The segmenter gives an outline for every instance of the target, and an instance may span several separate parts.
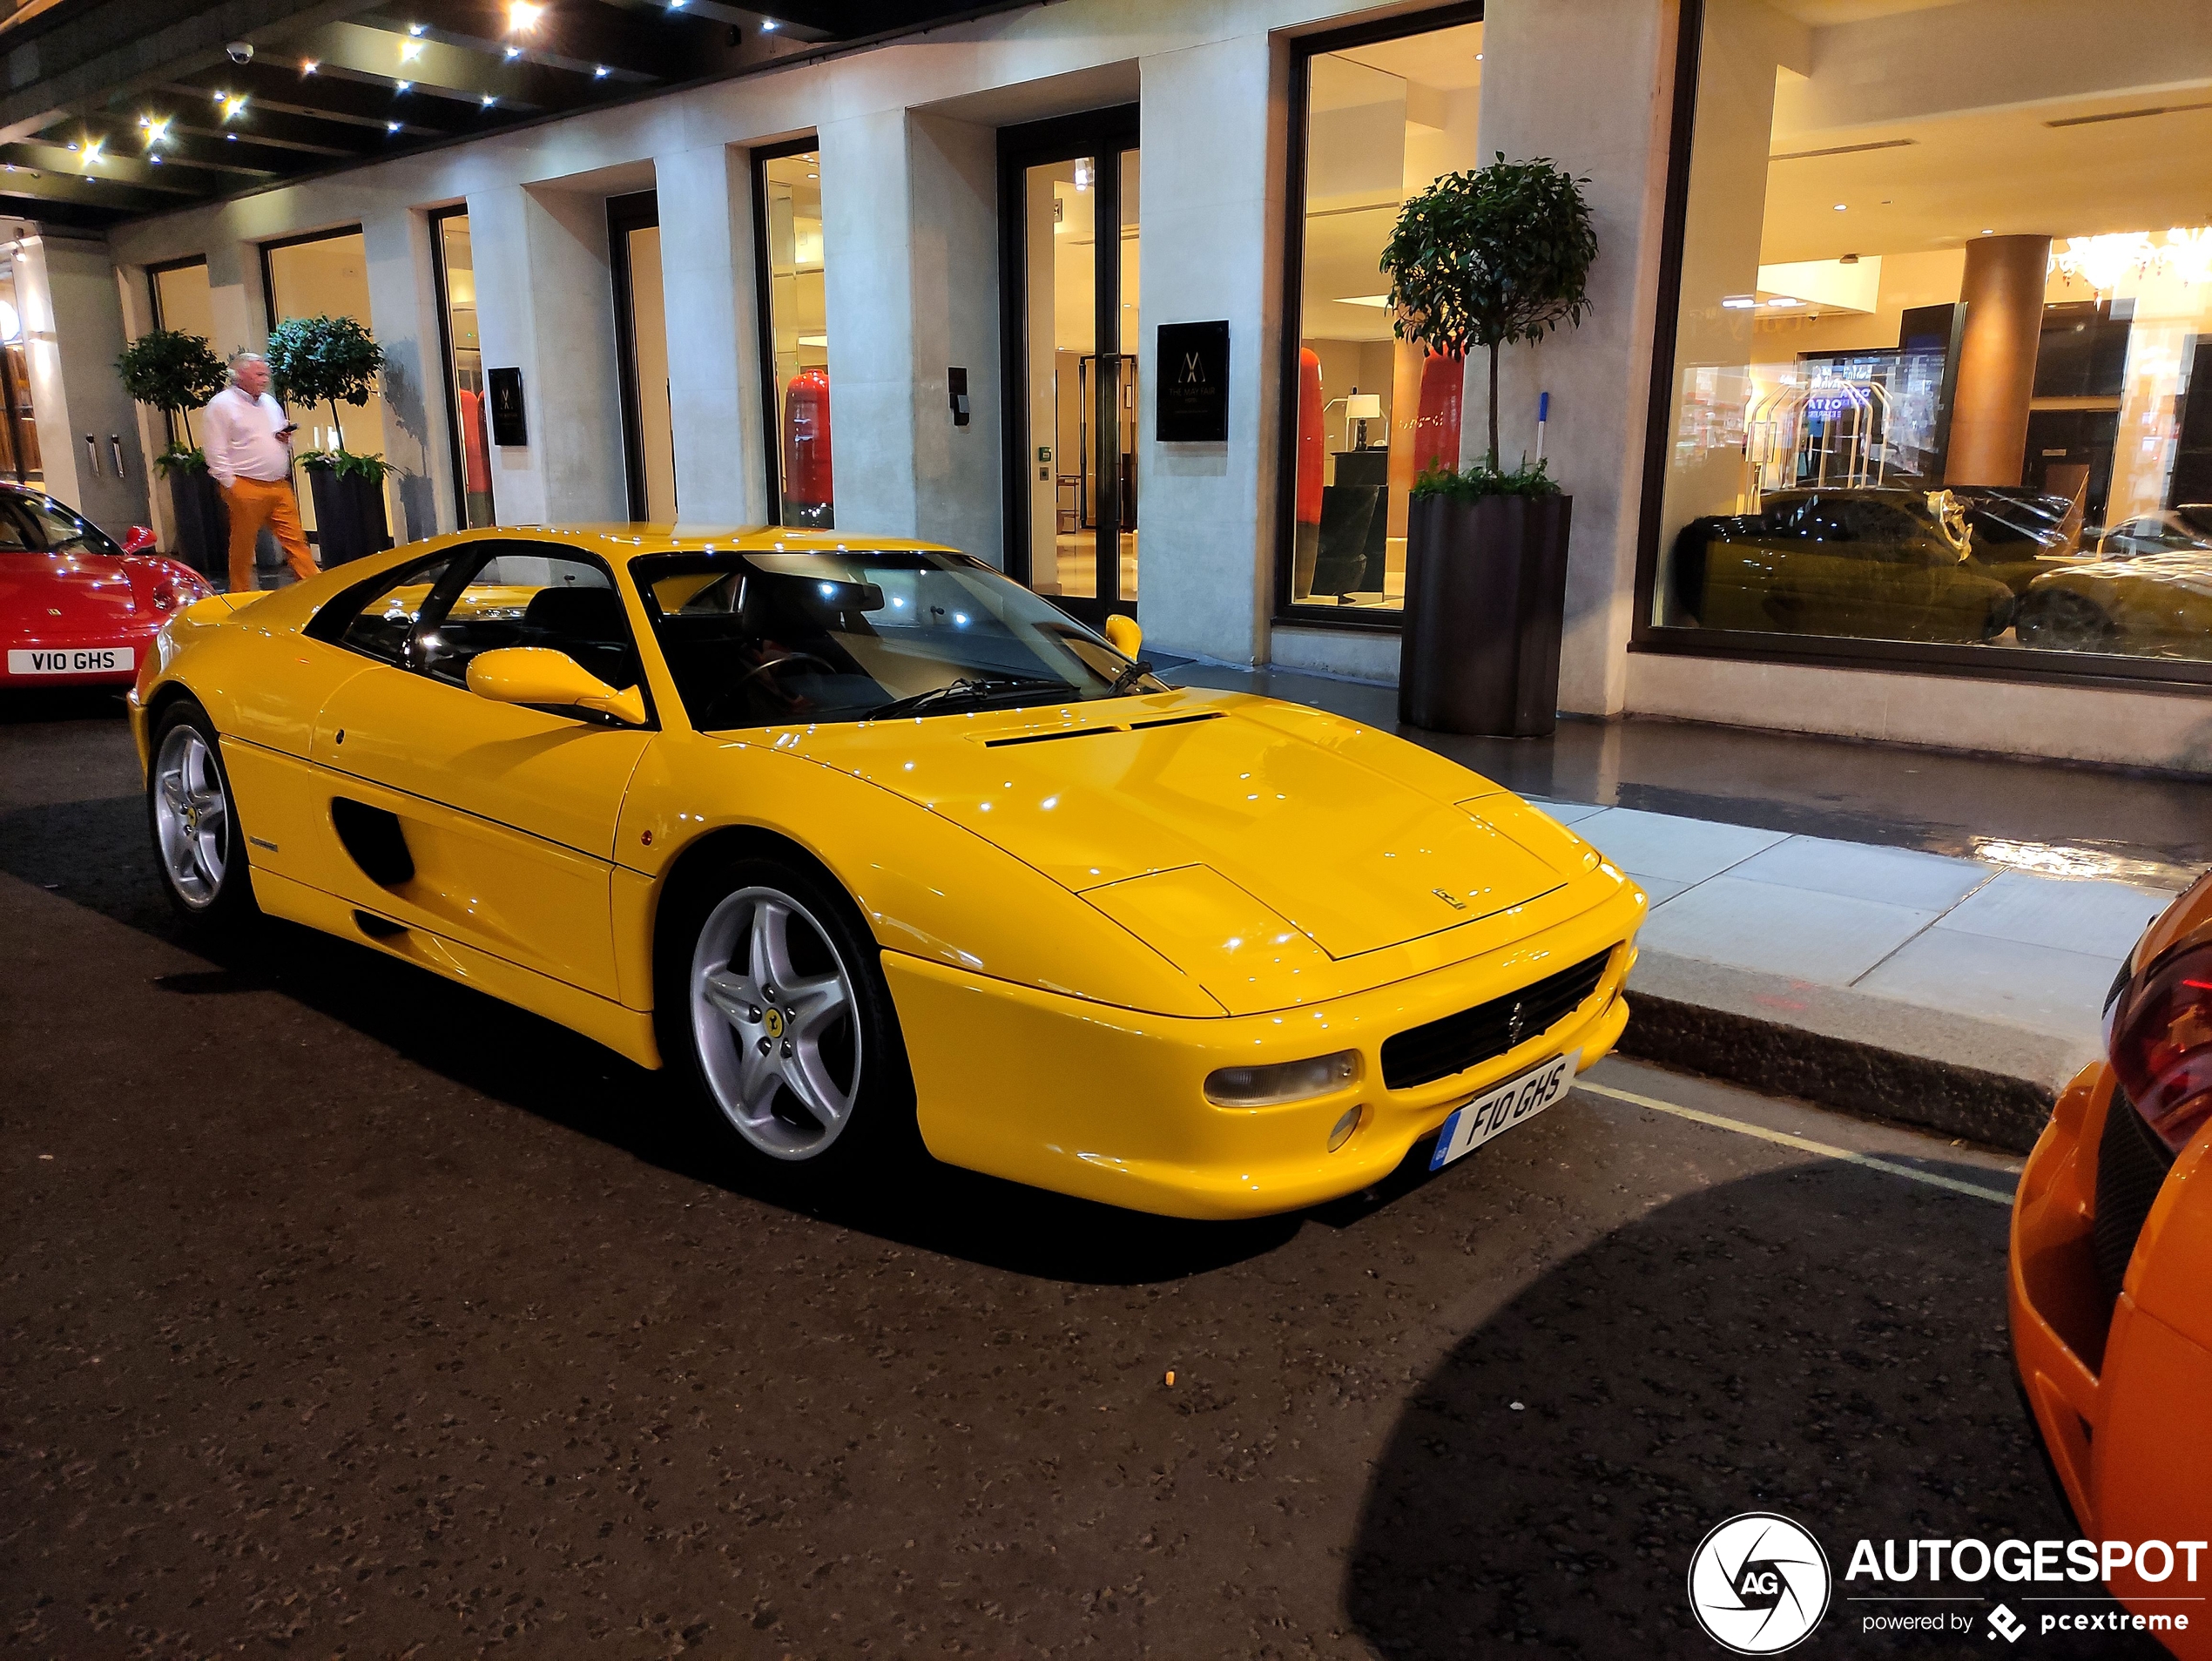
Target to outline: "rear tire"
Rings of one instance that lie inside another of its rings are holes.
[[[664,1058],[715,1115],[744,1162],[805,1185],[839,1184],[916,1163],[925,1157],[916,1125],[912,1076],[877,946],[849,898],[815,872],[782,859],[739,854],[681,881],[657,931],[656,1017]]]
[[[155,724],[147,783],[149,823],[153,848],[165,892],[179,917],[195,931],[212,933],[235,929],[257,916],[242,831],[215,727],[204,708],[187,698],[168,706]]]

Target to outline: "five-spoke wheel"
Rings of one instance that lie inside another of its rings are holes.
[[[759,1151],[782,1160],[807,1160],[826,1151],[851,1122],[866,1060],[852,975],[820,921],[799,899],[772,886],[750,886],[729,894],[709,913],[693,952],[691,974],[691,1016],[702,1071],[717,1104],[739,1134]]]
[[[179,912],[194,925],[229,924],[251,915],[255,909],[234,802],[212,723],[199,705],[187,700],[168,706],[159,716],[152,739],[153,760],[147,779],[149,811],[154,850],[166,890]]]

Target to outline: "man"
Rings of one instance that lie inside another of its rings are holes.
[[[253,590],[257,533],[266,522],[273,530],[295,577],[304,581],[319,571],[304,539],[291,482],[293,424],[268,390],[270,374],[266,361],[256,353],[239,353],[230,361],[230,384],[203,410],[203,449],[210,472],[220,489],[229,517],[229,588],[234,593]]]

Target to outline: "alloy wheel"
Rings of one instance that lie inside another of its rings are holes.
[[[729,895],[709,914],[697,941],[690,972],[691,1017],[703,1074],[717,1104],[737,1131],[758,1151],[780,1160],[799,1162],[822,1155],[849,1125],[860,1087],[862,1062],[855,982],[821,922],[799,900],[772,887],[746,887]]]
[[[231,812],[222,777],[206,737],[189,723],[173,726],[163,741],[156,760],[154,811],[158,835],[165,875],[179,899],[193,910],[206,910],[219,899],[225,877]]]

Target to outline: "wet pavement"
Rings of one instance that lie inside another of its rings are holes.
[[[1622,1090],[1857,1150],[2002,1192],[2008,1160],[1626,1063],[1461,1164],[1304,1215],[1232,1227],[1121,1214],[947,1170],[811,1205],[738,1172],[694,1107],[586,1041],[357,947],[282,926],[211,959],[179,942],[155,884],[125,733],[98,702],[0,712],[0,943],[10,988],[0,1032],[0,1648],[29,1655],[332,1654],[1473,1656],[1523,1644],[1568,1656],[1711,1656],[1683,1595],[1690,1550],[1721,1518],[1757,1508],[1797,1516],[1842,1567],[1852,1539],[2070,1535],[2016,1398],[2004,1328],[2002,1205],[1641,1106]],[[1844,1584],[1805,1654],[1946,1653],[1932,1641],[1866,1637]]]

